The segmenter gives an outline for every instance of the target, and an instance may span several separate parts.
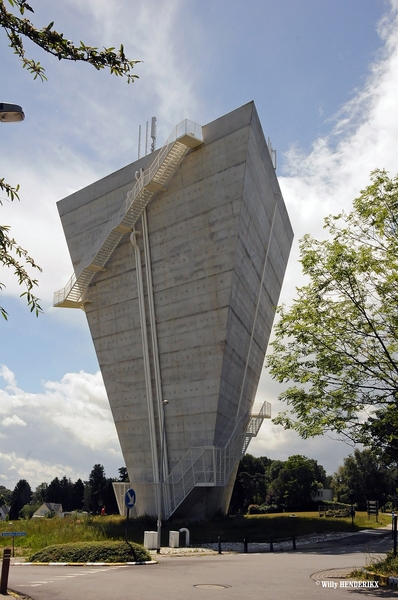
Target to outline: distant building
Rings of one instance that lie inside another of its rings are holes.
[[[0,506],[0,520],[6,520],[9,514],[10,509],[8,506],[4,505]]]
[[[56,503],[47,502],[42,504],[39,509],[37,509],[33,515],[33,518],[45,518],[48,514],[53,512],[57,516],[63,518],[64,515],[62,507],[62,504]]]
[[[333,499],[333,491],[330,489],[318,489],[312,496],[312,500],[315,501],[332,501]]]

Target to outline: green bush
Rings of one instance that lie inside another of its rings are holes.
[[[97,562],[115,563],[118,562],[142,562],[151,560],[150,555],[144,547],[138,544],[119,541],[106,541],[102,542],[89,542],[58,544],[47,547],[37,552],[30,557],[30,562],[72,562],[76,563]]]
[[[263,504],[265,505],[262,505],[252,504],[248,506],[247,514],[251,515],[258,514],[266,514],[277,513],[280,511],[279,510],[278,506],[273,504],[269,505]]]
[[[253,504],[249,505],[247,510],[247,514],[251,515],[256,514],[263,514],[263,512],[260,506],[256,504]]]

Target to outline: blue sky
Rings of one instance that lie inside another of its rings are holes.
[[[156,114],[158,121],[158,146],[165,141],[175,124],[188,117],[202,125],[254,99],[265,132],[278,152],[278,175],[296,237],[281,299],[288,304],[301,280],[296,242],[306,233],[322,237],[323,216],[349,208],[352,200],[368,183],[370,171],[379,166],[397,174],[398,104],[398,0],[242,0],[113,0],[65,0],[61,3],[33,0],[33,22],[40,27],[52,22],[68,39],[102,47],[124,45],[127,56],[144,61],[135,67],[139,78],[133,85],[84,64],[61,62],[26,43],[27,54],[39,60],[46,68],[47,82],[34,81],[8,47],[4,31],[0,31],[0,69],[2,84],[0,101],[22,104],[27,118],[20,125],[0,124],[1,177],[22,187],[20,203],[3,203],[1,222],[10,226],[17,241],[29,250],[43,269],[38,292],[46,313],[37,319],[26,310],[11,273],[1,270],[0,279],[7,286],[0,294],[0,302],[9,312],[9,322],[1,322],[0,371],[0,484],[13,488],[19,478],[26,477],[33,487],[58,475],[86,478],[94,463],[103,463],[108,476],[115,476],[123,462],[84,314],[80,311],[52,308],[52,293],[66,284],[72,269],[55,202],[137,158],[138,128]],[[267,422],[248,450],[255,454],[284,459],[298,452],[317,459],[331,473],[351,451],[347,445],[321,438],[305,442]],[[276,400],[280,389],[264,375],[259,386],[258,401],[271,400],[274,415],[282,408]]]

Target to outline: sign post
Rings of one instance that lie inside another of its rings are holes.
[[[127,509],[126,522],[125,541],[128,542],[128,528],[129,510],[134,507],[136,500],[136,496],[135,491],[131,488],[129,488],[126,493],[125,496],[125,504]]]
[[[368,519],[370,520],[371,513],[372,514],[374,514],[376,519],[376,522],[378,522],[378,520],[379,506],[378,501],[367,501],[367,507]]]
[[[27,535],[26,532],[21,532],[17,531],[19,532],[5,532],[1,533],[1,536],[4,537],[12,537],[12,554],[13,558],[15,556],[14,547],[14,543],[15,537],[22,537]]]

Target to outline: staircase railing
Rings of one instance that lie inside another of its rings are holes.
[[[82,262],[80,273],[72,275],[65,287],[54,294],[54,306],[81,308],[84,293],[97,272],[103,270],[107,262],[119,243],[124,234],[131,231],[151,199],[154,193],[162,189],[188,148],[193,148],[203,143],[202,127],[191,121],[185,120],[174,128],[165,145],[160,149],[150,167],[137,174],[137,180],[133,187],[128,193],[122,205],[109,220],[106,224],[106,228],[102,237]]]
[[[168,491],[169,505],[165,507],[166,518],[172,515],[178,507],[195,487],[203,487],[224,486],[228,481],[238,461],[243,455],[251,439],[257,435],[264,418],[271,418],[271,406],[270,402],[264,402],[258,410],[251,416],[246,431],[243,425],[243,420],[239,419],[228,438],[226,443],[221,446],[206,446],[190,448],[170,473],[164,484]]]

